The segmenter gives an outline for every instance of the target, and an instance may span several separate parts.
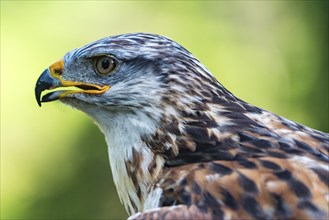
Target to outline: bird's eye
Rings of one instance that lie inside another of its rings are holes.
[[[117,64],[116,60],[110,57],[104,56],[96,58],[95,63],[95,67],[97,72],[101,75],[106,75],[108,74],[116,68]]]

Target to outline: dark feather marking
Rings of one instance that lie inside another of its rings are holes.
[[[200,163],[198,166],[199,169],[204,169],[205,167],[204,163]]]
[[[218,201],[212,194],[207,191],[204,193],[204,197],[205,201],[207,201],[211,208],[214,209],[218,209],[220,207],[220,203]]]
[[[287,153],[293,155],[301,155],[304,153],[300,150],[298,149],[294,149],[292,148],[284,151]]]
[[[212,90],[211,92],[213,96],[213,97],[212,101],[217,104],[221,104],[220,105],[234,102],[238,100],[232,93],[227,90],[221,85],[218,82],[214,77],[211,82],[210,80],[207,81],[211,84],[215,84],[219,85],[215,91]],[[221,98],[224,97],[225,97],[225,99]],[[228,102],[228,100],[230,101],[232,102]],[[243,110],[242,108],[239,109]]]
[[[207,105],[206,104],[208,100],[204,98],[202,98],[204,99],[200,101],[204,104],[198,105],[198,109],[195,111],[200,112],[199,114],[201,115],[202,112],[207,111],[209,110],[209,106]],[[194,87],[193,90],[194,92]],[[215,120],[210,120],[213,121]]]
[[[311,137],[323,143],[325,143],[329,144],[329,142],[327,138],[323,136],[323,133],[319,133],[319,132],[315,130],[312,132],[315,132],[311,134]]]
[[[195,144],[194,141],[192,141],[186,138],[177,137],[175,143],[177,146],[179,150],[179,152],[185,154],[183,153],[188,153],[196,150],[194,148]],[[174,156],[176,155],[172,155],[172,157]]]
[[[222,98],[217,94],[213,94],[212,99],[212,103],[222,105],[224,101],[223,98]]]
[[[326,162],[329,162],[329,157],[326,155],[325,155],[317,150],[307,145],[307,144],[300,141],[295,140],[296,143],[299,148],[302,149],[308,153],[309,153],[316,156],[319,159]]]
[[[175,197],[171,196],[173,195],[165,196],[162,195],[159,202],[159,207],[166,206],[171,206],[176,204],[176,200]]]
[[[216,142],[216,146],[219,147],[224,150],[224,149],[228,150],[232,149],[239,148],[240,145],[236,141],[231,138],[228,138],[224,139],[224,140],[220,142],[218,141]],[[216,138],[214,134],[211,138],[215,139]]]
[[[208,204],[206,204],[204,200],[198,200],[196,204],[198,208],[198,210],[204,213],[207,213],[208,211]]]
[[[290,156],[284,153],[285,152],[281,152],[270,150],[268,150],[267,153],[267,155],[278,158],[282,158],[284,159],[289,157]]]
[[[238,160],[238,163],[245,168],[252,169],[256,169],[257,167],[255,163],[250,161],[246,159],[244,160]]]
[[[185,128],[187,133],[194,139],[192,140],[196,140],[200,143],[208,143],[209,141],[209,136],[207,128],[201,127],[190,126],[186,126]]]
[[[201,194],[202,192],[202,191],[200,187],[197,182],[193,182],[192,188],[192,192],[196,194]]]
[[[131,213],[133,212],[137,212],[138,210],[136,204],[133,202],[131,197],[129,197],[130,202],[132,206],[133,210],[130,210]],[[130,209],[130,207],[128,208]]]
[[[275,175],[280,179],[286,181],[289,185],[291,189],[295,194],[298,197],[308,198],[312,195],[311,194],[309,190],[305,184],[298,180],[294,178],[290,171],[286,170],[282,170],[284,171],[275,172]]]
[[[213,210],[212,208],[212,213],[214,217],[212,218],[217,219],[224,219],[224,215],[223,211],[219,208],[214,208]]]
[[[308,198],[311,196],[311,193],[305,184],[298,180],[294,178],[292,178],[288,183],[293,192],[295,193],[297,197]]]
[[[221,194],[222,194],[224,198],[223,199],[223,203],[224,201],[225,205],[234,210],[237,210],[239,205],[238,204],[235,199],[230,192],[222,188],[221,189]]]
[[[302,200],[304,201],[300,201],[297,206],[300,209],[306,209],[310,210],[314,212],[319,212],[319,209],[311,202],[307,200]]]
[[[166,168],[167,167],[171,167],[188,164],[195,163],[204,162],[208,162],[214,160],[225,160],[230,161],[234,159],[234,157],[230,152],[219,150],[221,149],[214,148],[216,149],[211,149],[207,150],[204,152],[179,153],[177,156],[173,158],[169,158],[165,163]]]
[[[223,175],[227,175],[232,173],[232,169],[223,165],[213,162],[211,162],[210,165],[210,169],[216,173],[222,174]]]
[[[174,144],[173,141],[167,133],[165,133],[157,131],[150,137],[146,136],[142,136],[141,138],[144,143],[154,152],[158,154],[160,154],[166,157],[167,158],[174,157],[176,154],[175,155],[174,150],[172,147],[168,148],[163,145],[166,143]],[[172,131],[176,130],[175,129],[176,128],[171,128],[174,130],[170,130]]]
[[[329,188],[329,171],[325,170],[326,169],[316,168],[312,168],[312,169],[318,176],[322,182],[324,182]]]
[[[265,214],[264,212],[254,197],[248,195],[244,195],[242,199],[242,205],[245,210],[252,216],[257,219],[267,219]]]
[[[323,149],[324,147],[325,153],[326,151],[328,155],[329,154],[329,142],[327,142],[328,145],[322,144]]]
[[[210,141],[210,139],[207,143],[203,142],[195,141],[196,145],[196,149],[195,152],[204,152],[212,148],[217,148],[216,143],[215,141]]]
[[[289,210],[288,206],[285,205],[282,196],[277,194],[271,194],[275,201],[276,212],[276,216],[281,219],[281,218],[286,219],[291,217],[291,210]]]
[[[151,161],[148,166],[148,170],[152,175],[153,173],[153,172],[157,166],[157,164],[155,158],[152,160]]]
[[[221,142],[220,142],[213,140],[210,139],[207,143],[203,142],[195,141],[196,145],[196,151],[194,152],[201,152],[205,153],[207,152],[219,150],[222,151],[230,150],[239,147],[239,145],[231,139],[226,139]]]
[[[314,154],[312,153],[314,153],[314,149],[309,146],[306,144],[300,141],[295,140],[296,145],[301,149],[302,149],[307,152],[310,153]]]
[[[276,148],[276,146],[271,142],[267,140],[263,139],[254,139],[250,141],[251,144],[258,147],[265,148]]]
[[[207,120],[209,121],[202,120],[198,121],[199,120],[194,120],[192,121],[188,121],[186,124],[190,126],[201,127],[214,127],[218,126],[216,122],[212,121]]]
[[[180,201],[181,200],[180,204],[187,204],[185,205],[190,206],[192,204],[191,201],[191,194],[185,190],[183,189],[182,189],[177,192],[179,196]]]
[[[187,184],[187,179],[185,178],[179,183],[180,187],[184,188]]]
[[[254,181],[248,178],[244,175],[242,173],[238,172],[239,173],[239,177],[238,181],[240,186],[248,193],[258,193],[258,188]]]
[[[263,110],[255,106],[248,104],[250,103],[246,103],[242,101],[241,102],[241,103],[248,112],[257,113],[261,114],[263,111]]]
[[[261,126],[259,125],[248,117],[243,114],[240,113],[233,109],[229,109],[231,110],[221,112],[221,115],[226,117],[232,120],[236,125],[241,127],[241,125],[245,126],[247,129],[248,127],[251,128],[253,126],[257,126],[257,127]],[[241,107],[240,108],[241,110]]]
[[[281,170],[281,167],[275,163],[271,161],[265,160],[260,160],[261,163],[263,167],[274,170]]]
[[[278,142],[281,150],[289,154],[295,155],[299,155],[303,154],[303,151],[295,147],[297,146],[293,145],[295,146],[291,146],[288,142],[287,144],[285,141],[280,141]]]
[[[246,143],[247,144],[240,143],[240,150],[248,155],[265,155],[264,150],[260,148],[254,147],[256,146],[251,146]]]
[[[241,143],[242,142],[244,142],[253,140],[255,137],[251,135],[244,133],[240,133],[238,134],[240,138]]]
[[[201,90],[201,95],[205,98],[212,98],[212,95],[210,91],[206,90]]]
[[[292,146],[289,141],[288,143],[286,140],[280,140],[278,141],[280,148],[280,149],[287,150],[295,147],[296,146]]]
[[[137,174],[136,170],[131,169],[131,165],[132,166],[130,162],[129,161],[125,164],[126,166],[126,168],[128,172],[128,174],[130,177],[135,186],[138,187],[138,183]]]
[[[142,195],[141,188],[135,185],[137,189],[136,188],[137,192],[137,195],[140,200],[142,197]]]
[[[166,126],[166,130],[171,133],[177,135],[181,135],[181,133],[179,129],[179,123],[177,119],[172,119],[170,123]]]
[[[279,178],[279,179],[287,181],[291,179],[292,177],[292,175],[290,171],[286,170],[282,170],[278,172],[273,173]]]
[[[168,148],[170,149],[165,149],[162,154],[166,157],[164,158],[170,158],[175,156],[175,154],[173,148]]]
[[[258,135],[260,135],[266,137],[270,137],[275,139],[279,139],[277,138],[281,137],[267,128],[256,123],[255,127],[254,125],[253,128],[253,132]]]

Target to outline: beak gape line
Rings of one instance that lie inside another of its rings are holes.
[[[61,76],[64,71],[64,61],[60,60],[52,65],[43,72],[37,81],[35,89],[35,95],[37,102],[40,107],[42,102],[48,102],[57,100],[65,97],[69,94],[77,93],[92,94],[101,94],[107,91],[111,87],[107,85],[103,86],[81,82],[66,81],[61,78]],[[46,90],[51,90],[57,88],[63,88],[63,90],[58,90],[48,93],[41,98],[41,93]],[[65,89],[65,87],[75,87],[80,90],[75,90]]]

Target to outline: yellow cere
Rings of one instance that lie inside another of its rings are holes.
[[[52,77],[59,79],[63,70],[64,70],[64,60],[62,59],[58,61],[51,65],[49,68],[50,73]]]

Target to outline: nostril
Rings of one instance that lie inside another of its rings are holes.
[[[63,71],[62,69],[55,69],[54,72],[56,75],[62,75]]]

